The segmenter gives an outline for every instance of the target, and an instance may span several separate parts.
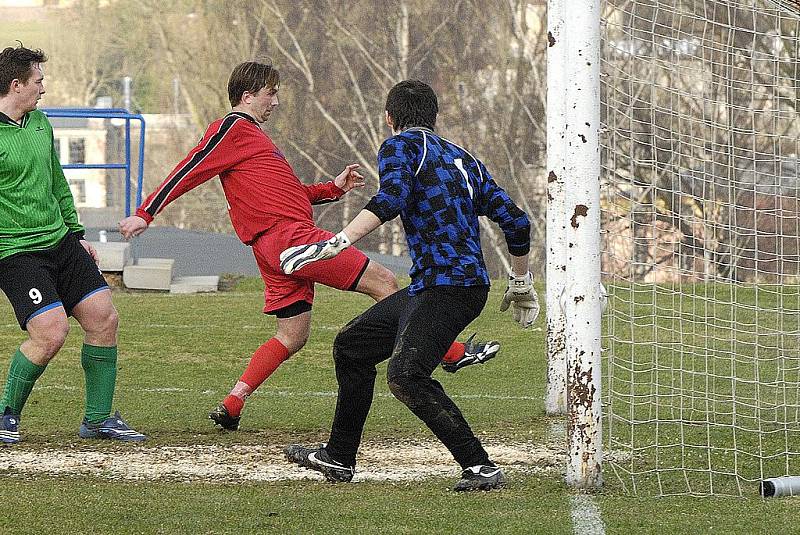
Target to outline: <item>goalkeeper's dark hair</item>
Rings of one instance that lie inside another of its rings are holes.
[[[253,94],[266,87],[272,89],[278,89],[280,82],[279,72],[272,65],[255,62],[244,62],[235,67],[230,76],[228,83],[228,95],[231,106],[236,106],[240,104],[243,94],[246,92]]]
[[[46,62],[48,58],[42,50],[38,49],[31,49],[25,48],[20,41],[17,47],[7,47],[0,52],[0,96],[4,96],[8,94],[12,81],[16,79],[23,83],[27,83],[32,76],[32,69],[34,65]]]
[[[434,129],[439,108],[437,97],[433,89],[427,84],[418,80],[406,80],[395,85],[388,93],[385,108],[391,118],[395,131],[413,127],[422,127]]]

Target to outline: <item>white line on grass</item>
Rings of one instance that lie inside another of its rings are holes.
[[[601,517],[599,508],[591,496],[584,494],[577,494],[570,497],[571,507],[571,515],[573,526],[573,532],[577,535],[605,535],[605,527]]]
[[[124,328],[152,328],[174,330],[178,329],[193,330],[218,328],[225,329],[229,329],[229,327],[219,323],[213,324],[203,324],[199,323],[189,324],[165,324],[145,323],[125,322]],[[318,330],[339,331],[343,325],[336,325],[314,324],[312,328]],[[261,325],[246,325],[238,326],[237,329],[248,330],[263,330],[271,327],[265,323]],[[14,323],[0,325],[3,328],[19,331],[19,325]]]
[[[337,392],[332,391],[294,391],[262,389],[253,393],[253,395],[260,396],[285,397],[313,397],[336,398]],[[156,387],[136,388],[123,387],[116,389],[128,392],[161,393],[197,393],[209,396],[217,396],[228,393],[209,389],[200,391],[176,387]],[[454,399],[477,399],[523,401],[530,401],[540,399],[537,397],[525,396],[480,394],[464,394],[460,395],[450,395]],[[42,390],[83,391],[83,387],[67,385],[44,385],[35,387],[37,391]],[[375,396],[390,398],[395,396],[389,393],[375,393]]]
[[[584,494],[578,494],[570,496],[570,505],[574,535],[605,535],[605,528],[599,508],[591,496]],[[565,419],[559,419],[551,423],[548,430],[547,441],[550,446],[563,451],[567,450],[567,429]]]

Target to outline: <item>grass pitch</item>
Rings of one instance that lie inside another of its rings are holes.
[[[22,416],[22,444],[0,450],[1,533],[573,533],[569,492],[561,478],[563,436],[552,436],[563,422],[545,417],[542,404],[546,366],[543,317],[532,331],[521,331],[507,314],[498,313],[502,284],[495,285],[484,313],[467,331],[500,340],[504,347],[497,359],[452,375],[437,371],[434,375],[454,398],[478,435],[507,468],[508,488],[497,492],[460,495],[449,490],[460,472],[424,426],[387,391],[384,365],[380,367],[375,400],[364,434],[364,449],[355,483],[333,485],[280,459],[280,448],[293,441],[318,442],[326,439],[334,409],[336,387],[330,347],[338,329],[372,302],[367,298],[318,287],[311,338],[305,349],[285,363],[247,403],[240,432],[228,433],[214,429],[206,415],[236,381],[254,350],[274,333],[274,320],[261,314],[262,288],[258,279],[247,279],[231,293],[177,296],[116,292],[114,298],[121,317],[118,388],[115,404],[134,427],[150,435],[150,441],[137,446],[80,441],[77,436],[83,401],[83,380],[79,356],[81,337],[76,323],[64,348],[39,381]],[[606,472],[607,486],[595,496],[607,533],[742,533],[793,532],[800,510],[797,499],[760,500],[754,491],[750,498],[628,497],[612,473]],[[23,339],[7,303],[1,303],[0,339],[9,357]],[[392,450],[401,451],[405,460],[390,460]]]

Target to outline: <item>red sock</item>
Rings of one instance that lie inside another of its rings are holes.
[[[280,364],[288,358],[289,354],[288,350],[280,341],[275,338],[271,338],[256,350],[240,380],[247,383],[254,391],[278,368]]]
[[[284,361],[289,357],[289,353],[287,349],[280,341],[275,338],[271,338],[255,351],[247,367],[239,380],[249,386],[251,392],[257,389],[279,366]],[[244,404],[244,399],[231,393],[223,401],[230,414],[235,417],[239,415]]]
[[[462,342],[455,341],[450,347],[445,355],[442,360],[448,363],[455,362],[462,358],[465,352],[465,346]]]
[[[239,416],[244,405],[244,400],[236,396],[229,394],[224,399],[222,403],[228,411],[229,415],[235,418]]]

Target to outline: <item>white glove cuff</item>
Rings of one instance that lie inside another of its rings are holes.
[[[340,231],[335,237],[337,245],[337,251],[341,251],[345,249],[351,245],[351,241],[344,231]]]
[[[512,269],[509,274],[509,279],[512,279],[516,281],[524,282],[524,284],[532,284],[532,275],[530,271],[528,271],[523,275],[516,275]]]

